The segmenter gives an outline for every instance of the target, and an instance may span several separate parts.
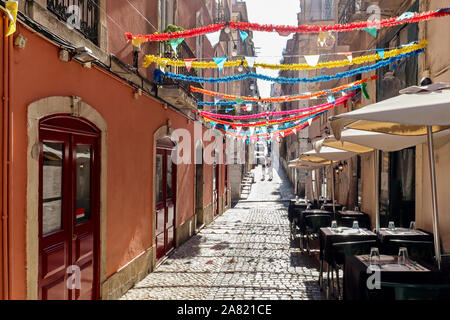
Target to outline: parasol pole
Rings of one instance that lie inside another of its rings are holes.
[[[380,230],[380,218],[379,197],[379,187],[380,189],[379,182],[380,184],[379,177],[379,150],[375,149],[374,152],[374,168],[375,188],[375,203],[376,223],[376,232],[378,233]]]
[[[441,268],[441,253],[439,232],[438,225],[438,212],[437,197],[436,186],[435,165],[434,150],[433,137],[432,126],[427,126],[427,135],[428,145],[429,163],[431,183],[432,202],[433,216],[432,214],[433,222],[433,227],[434,243],[436,260],[439,271]]]
[[[331,166],[330,164],[331,169],[332,181],[332,199],[333,211],[334,215],[336,214],[335,209],[335,183],[334,176],[333,161],[331,161]]]

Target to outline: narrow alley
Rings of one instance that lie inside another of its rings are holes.
[[[288,200],[293,197],[291,186],[281,169],[274,171],[274,179],[270,181],[261,181],[261,168],[254,169],[255,180],[248,198],[239,202],[175,251],[160,265],[142,281],[137,284],[122,297],[123,300],[135,300],[174,299],[197,300],[211,299],[220,300],[242,299],[247,300],[257,299],[270,300],[307,299],[312,300],[323,299],[318,284],[318,263],[315,259],[299,253],[298,245],[290,244],[287,210]]]

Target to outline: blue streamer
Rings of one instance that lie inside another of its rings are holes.
[[[188,82],[207,83],[219,83],[239,81],[249,79],[258,79],[271,82],[284,83],[298,83],[302,82],[307,83],[312,83],[329,81],[338,79],[347,78],[365,72],[369,72],[389,65],[404,58],[406,58],[424,52],[424,49],[420,49],[415,51],[399,55],[379,62],[372,65],[344,72],[338,73],[334,75],[320,76],[312,78],[293,78],[277,77],[277,78],[255,73],[242,74],[217,78],[211,78],[195,77],[172,73],[167,71],[164,76],[175,79]]]

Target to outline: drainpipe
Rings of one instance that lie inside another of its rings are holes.
[[[2,238],[3,281],[3,299],[9,299],[9,263],[8,240],[9,236],[8,223],[9,218],[8,216],[9,198],[8,200],[9,192],[9,169],[8,159],[9,153],[9,99],[10,93],[9,78],[9,74],[11,63],[9,59],[10,57],[9,53],[11,52],[9,44],[9,39],[3,35],[3,98],[3,130],[2,153],[2,229],[3,231]],[[2,32],[8,28],[8,20],[4,16],[3,21],[3,27]]]

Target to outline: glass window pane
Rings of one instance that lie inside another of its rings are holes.
[[[159,203],[163,201],[163,155],[159,154],[157,154],[156,161],[156,203]]]
[[[76,169],[77,173],[76,178],[76,218],[77,224],[89,220],[91,215],[91,146],[87,145],[77,145],[76,148]]]
[[[64,143],[57,143],[43,142],[43,166],[42,171],[43,175],[42,179],[42,200],[43,204],[42,213],[42,220],[43,224],[42,229],[42,234],[45,235],[62,229],[62,179],[63,157]]]
[[[170,155],[168,155],[167,158],[167,198],[172,198],[172,159]]]

